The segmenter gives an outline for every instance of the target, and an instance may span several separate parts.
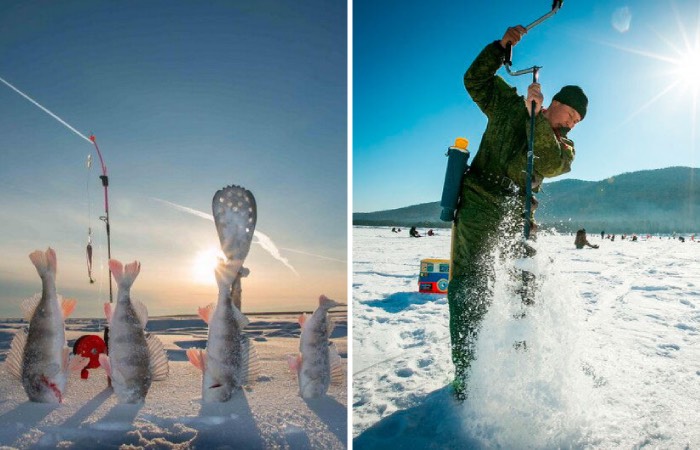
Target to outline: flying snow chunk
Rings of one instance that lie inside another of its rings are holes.
[[[618,32],[623,33],[627,32],[629,30],[631,22],[631,12],[628,6],[618,8],[613,12],[611,22],[613,26]]]

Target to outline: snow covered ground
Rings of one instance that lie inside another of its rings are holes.
[[[355,227],[353,246],[353,426],[354,448],[604,448],[700,448],[700,245],[693,241],[654,237],[649,240],[603,240],[599,235],[589,234],[589,240],[601,248],[576,250],[571,235],[540,235],[537,242],[538,256],[529,263],[542,284],[536,306],[528,309],[526,319],[513,318],[522,307],[513,292],[508,269],[525,261],[498,263],[494,301],[484,321],[470,383],[469,399],[460,405],[453,400],[448,385],[452,379],[447,303],[444,295],[416,293],[420,258],[449,258],[450,230],[438,230],[436,237],[408,238],[408,229],[397,234],[386,228]],[[515,350],[514,341],[526,340],[527,351]]]
[[[0,370],[0,448],[57,448],[96,449],[121,447],[138,448],[217,449],[221,448],[340,449],[347,447],[347,385],[332,385],[327,396],[313,401],[305,401],[298,394],[298,383],[288,370],[286,355],[298,352],[300,330],[295,315],[280,315],[249,315],[250,323],[245,330],[254,341],[261,359],[262,374],[254,385],[224,404],[202,404],[201,399],[201,373],[188,362],[184,351],[192,347],[205,348],[207,333],[206,323],[195,317],[155,317],[149,319],[147,329],[160,337],[167,350],[170,366],[170,374],[167,380],[153,383],[144,405],[120,405],[106,383],[103,369],[94,369],[86,381],[75,375],[69,382],[63,404],[57,405],[30,403],[19,382]],[[66,328],[70,346],[77,337],[87,334],[101,334],[103,323],[92,319],[69,319]],[[346,312],[332,313],[337,326],[331,337],[336,344],[347,368],[347,327]],[[23,325],[20,320],[0,319],[0,361],[4,361],[14,332]]]

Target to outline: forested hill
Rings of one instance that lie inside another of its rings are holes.
[[[664,233],[700,231],[700,169],[686,167],[672,167],[668,168],[627,173],[596,182],[570,179],[545,184],[537,196],[540,205],[536,213],[537,222],[543,227],[554,227],[561,231],[574,231],[583,227],[590,232],[629,233]],[[447,227],[451,224],[438,220],[441,209],[437,201],[390,210],[367,213],[353,213],[353,225]]]

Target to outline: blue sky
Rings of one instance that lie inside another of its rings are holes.
[[[387,1],[355,0],[353,18],[353,212],[384,210],[439,200],[446,164],[445,151],[459,135],[468,138],[471,152],[476,152],[487,120],[464,90],[462,78],[467,67],[486,44],[502,37],[508,26],[529,24],[552,8],[550,1],[524,2],[497,0],[490,2],[457,2]],[[576,142],[576,158],[571,172],[562,178],[600,180],[625,172],[674,166],[700,166],[697,97],[700,87],[700,3],[694,0],[638,0],[633,2],[585,1],[567,0],[555,16],[531,30],[513,50],[513,69],[541,66],[540,77],[546,105],[563,84],[579,84],[590,97],[587,118],[568,135]],[[524,94],[532,76],[510,77],[502,68],[498,73]]]
[[[149,307],[150,314],[188,314],[216,299],[216,284],[197,279],[197,255],[219,247],[213,223],[153,199],[159,199],[211,214],[211,200],[216,190],[232,183],[251,189],[258,203],[258,230],[269,236],[299,275],[254,244],[246,262],[252,273],[244,282],[243,311],[313,309],[321,292],[345,303],[347,286],[347,7],[343,2],[227,1],[95,1],[47,2],[7,0],[0,3],[0,76],[49,109],[86,136],[93,132],[108,165],[113,257],[127,262],[139,259],[143,267],[131,293]],[[107,294],[105,230],[98,218],[104,212],[97,164],[88,172],[84,163],[89,152],[98,158],[90,144],[3,84],[0,86],[0,316],[20,316],[19,301],[41,289],[39,279],[27,256],[33,250],[52,246],[58,253],[58,292],[78,298],[78,316],[99,316]],[[95,285],[89,285],[84,252],[89,224],[93,230]]]

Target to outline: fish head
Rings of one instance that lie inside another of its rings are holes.
[[[207,386],[203,387],[202,398],[204,402],[209,403],[220,403],[227,402],[232,396],[232,392],[233,390],[231,385],[227,383],[221,384],[218,383],[211,386]]]

